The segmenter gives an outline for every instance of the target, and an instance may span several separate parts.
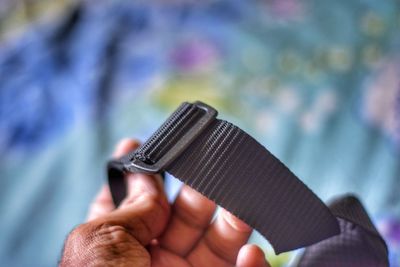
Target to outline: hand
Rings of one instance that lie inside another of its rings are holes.
[[[108,186],[104,186],[91,206],[88,218],[88,222],[77,227],[67,238],[60,266],[117,266],[154,267],[223,267],[228,266],[249,267],[268,267],[264,254],[261,249],[254,245],[245,245],[252,231],[250,227],[223,209],[217,218],[211,222],[216,205],[211,201],[187,186],[183,186],[174,204],[170,207],[163,189],[161,177],[141,174],[131,174],[126,177],[128,186],[128,193],[126,198],[116,210],[114,207]],[[138,143],[131,140],[125,140],[116,148],[115,157],[123,155],[136,148]]]

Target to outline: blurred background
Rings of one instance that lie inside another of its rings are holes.
[[[64,238],[72,228],[84,220],[90,202],[105,180],[104,165],[117,141],[124,137],[134,137],[145,140],[182,101],[201,100],[218,108],[221,117],[233,121],[256,138],[287,165],[324,201],[351,191],[359,196],[389,245],[391,265],[400,267],[400,2],[395,0],[382,1],[364,0],[322,1],[278,0],[136,1],[0,0],[0,266],[55,266],[60,256]],[[274,266],[290,266],[293,252],[276,257],[271,249],[266,253]],[[172,191],[177,185],[172,177],[167,182]],[[251,242],[266,243],[256,233]]]

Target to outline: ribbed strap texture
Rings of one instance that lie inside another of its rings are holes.
[[[283,164],[254,139],[239,128],[226,121],[217,120],[189,146],[183,154],[167,167],[167,171],[234,214],[256,229],[269,240],[277,253],[283,252],[310,245],[339,233],[338,223],[327,207]]]
[[[130,156],[135,157],[147,163],[153,163],[160,159],[162,155],[168,152],[171,147],[186,133],[186,131],[206,112],[189,103],[183,103],[178,108],[157,130],[147,141],[134,152]]]

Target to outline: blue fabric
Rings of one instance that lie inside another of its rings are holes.
[[[109,1],[83,2],[50,21],[32,25],[16,38],[3,41],[0,47],[0,202],[0,264],[6,266],[53,266],[57,263],[65,236],[76,225],[84,221],[89,203],[105,179],[104,164],[117,140],[127,136],[145,139],[181,101],[201,100],[215,106],[223,117],[235,122],[255,137],[284,162],[325,201],[341,193],[353,192],[360,196],[389,245],[392,266],[400,266],[400,163],[400,63],[399,56],[400,34],[400,7],[397,1],[285,1],[211,1],[199,4],[162,4],[125,1]],[[276,266],[288,264],[289,255],[271,259]],[[254,236],[254,242],[265,242],[258,236]]]

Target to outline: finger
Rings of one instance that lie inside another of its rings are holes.
[[[127,195],[119,207],[123,207],[135,201],[136,198],[140,197],[144,194],[149,193],[155,195],[159,194],[163,197],[165,196],[162,179],[159,174],[155,175],[150,175],[138,173],[131,173],[125,176],[127,187]],[[120,142],[115,151],[114,156],[118,157],[126,154],[135,149],[139,146],[139,142],[135,140],[125,139]]]
[[[242,247],[239,252],[236,265],[238,267],[270,267],[270,266],[265,257],[264,253],[258,246],[249,244]]]
[[[162,182],[161,175],[150,175],[139,173],[131,173],[126,176],[127,190],[127,195],[118,208],[125,208],[144,196],[149,195],[156,196],[162,199],[161,203],[165,206],[169,206]]]
[[[103,185],[100,191],[93,202],[90,206],[87,218],[87,221],[90,221],[107,214],[113,210],[115,208],[108,185]]]
[[[139,173],[132,173],[125,176],[127,187],[127,195],[115,212],[109,214],[115,217],[117,214],[121,214],[124,225],[132,235],[140,241],[142,245],[147,245],[153,239],[158,237],[164,230],[169,217],[170,207],[159,175],[150,175]]]
[[[116,158],[120,157],[134,150],[139,147],[140,144],[139,143],[137,140],[125,138],[120,141],[119,142],[116,147],[113,153],[113,157]]]
[[[79,226],[75,230],[71,232],[66,241],[61,264],[63,266],[82,266],[87,265],[89,261],[94,265],[104,264],[105,260],[111,265],[122,262],[127,264],[132,263],[135,267],[139,263],[145,266],[150,266],[150,258],[148,252],[145,248],[151,240],[160,235],[167,223],[169,215],[169,206],[164,193],[158,186],[152,186],[152,177],[143,177],[135,180],[134,184],[143,188],[140,191],[140,197],[136,197],[134,201],[126,204],[123,208],[119,208],[103,216],[97,218]],[[99,195],[100,202],[110,200],[109,190],[105,187]],[[120,145],[117,149],[116,156],[129,152],[126,145]],[[132,144],[129,140],[126,144]],[[98,263],[94,262],[97,258]]]
[[[151,259],[152,257],[151,267],[169,267],[173,266],[174,267],[192,267],[185,259],[167,250],[162,248],[159,246],[152,246],[150,249]]]
[[[171,218],[166,230],[160,240],[161,246],[180,256],[185,256],[189,253],[199,240],[209,225],[215,211],[216,207],[215,203],[205,197],[188,186],[183,186],[173,205]]]
[[[103,266],[106,262],[111,266],[129,265],[136,266],[150,266],[150,259],[149,252],[144,248],[149,244],[151,240],[160,235],[165,227],[168,220],[169,210],[166,210],[161,203],[162,200],[156,196],[148,194],[122,209],[117,209],[106,215],[81,225],[74,229],[69,235],[65,243],[64,250],[60,266],[86,266],[89,264],[95,266]]]
[[[217,218],[211,225],[203,237],[193,250],[190,253],[187,258],[195,266],[231,266],[235,264],[238,253],[241,247],[247,242],[252,230],[249,226],[225,210],[222,210]]]
[[[95,198],[95,199],[90,206],[87,218],[87,221],[93,220],[110,212],[115,208],[112,198],[110,190],[108,185],[103,185],[100,191]],[[139,146],[138,141],[130,139],[123,139],[118,143],[112,157],[119,157],[126,154],[135,149]]]
[[[152,189],[150,190],[142,190],[140,196],[136,196],[131,202],[129,199],[122,205],[122,204],[115,210],[106,215],[89,222],[93,231],[103,228],[109,229],[111,227],[122,227],[123,231],[128,234],[136,240],[143,246],[148,245],[152,239],[157,238],[164,230],[168,221],[169,215],[169,205],[164,193],[157,190]],[[141,181],[136,184],[140,186]]]

